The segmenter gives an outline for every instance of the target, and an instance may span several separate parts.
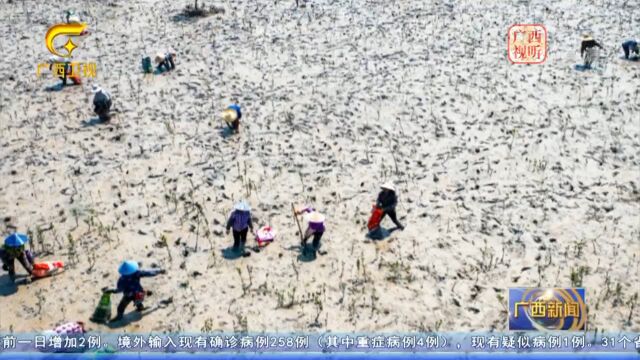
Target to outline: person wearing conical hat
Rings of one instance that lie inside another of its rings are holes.
[[[249,230],[253,233],[253,225],[251,213],[251,209],[248,203],[244,201],[240,201],[234,205],[234,209],[231,213],[227,222],[226,227],[227,235],[232,228],[234,241],[233,250],[237,252],[242,252],[244,255],[244,249],[246,242],[247,234]]]
[[[404,226],[398,221],[396,212],[396,208],[398,200],[395,187],[392,183],[388,182],[380,186],[381,190],[379,194],[376,202],[376,206],[382,209],[383,213],[381,221],[388,215],[394,223],[400,230],[404,230]]]
[[[92,87],[92,91],[94,94],[93,102],[94,106],[94,112],[99,116],[100,120],[104,122],[109,120],[110,116],[110,109],[112,105],[112,100],[111,96],[107,91],[102,89],[99,85],[95,84]]]
[[[234,103],[227,107],[222,113],[222,117],[226,124],[235,132],[239,132],[240,119],[242,118],[241,106],[236,103]]]
[[[83,22],[79,15],[74,11],[76,10],[66,10],[65,13],[65,22],[68,24],[79,23]],[[86,34],[88,32],[85,30],[82,31],[84,32],[80,34],[81,36]]]
[[[603,49],[600,43],[595,41],[590,34],[586,33],[582,35],[581,50],[581,56],[584,60],[584,66],[586,69],[590,69],[593,62],[599,55],[599,49]]]
[[[319,250],[322,237],[325,231],[325,217],[320,213],[313,208],[308,206],[299,209],[295,211],[296,215],[304,215],[305,219],[307,222],[307,228],[303,236],[302,241],[303,250],[306,249],[308,240],[313,236],[312,246],[312,250],[315,252]]]
[[[175,61],[177,54],[172,51],[168,51],[170,52],[156,54],[155,59],[154,58],[158,72],[169,71],[175,69]]]
[[[137,311],[140,312],[145,309],[143,302],[145,296],[145,292],[140,282],[141,278],[146,277],[153,277],[167,272],[163,269],[141,270],[137,261],[124,261],[119,267],[118,271],[120,275],[115,289],[103,289],[103,292],[112,294],[119,293],[123,293],[123,296],[117,308],[117,316],[110,321],[118,321],[122,319],[127,306],[133,301]]]
[[[16,279],[15,260],[18,260],[23,267],[28,272],[29,276],[25,279],[30,282],[33,271],[34,259],[30,251],[25,249],[25,245],[29,240],[29,238],[26,234],[14,233],[5,238],[3,246],[0,249],[0,258],[2,262],[2,269],[8,272],[11,279],[14,283]]]
[[[622,47],[625,55],[625,59],[629,59],[631,54],[632,59],[638,60],[640,56],[640,48],[638,44],[639,40],[636,39],[626,40],[623,44],[622,42]],[[635,56],[632,55],[635,53]]]

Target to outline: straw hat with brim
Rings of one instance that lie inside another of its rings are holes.
[[[162,63],[165,59],[165,55],[161,53],[157,53],[155,56],[154,60],[156,64]]]
[[[102,90],[100,86],[94,84],[92,87],[92,92],[95,93],[100,92]]]
[[[18,233],[14,233],[5,238],[4,243],[5,246],[10,247],[18,247],[22,246],[28,242],[29,241],[29,237],[27,235]]]
[[[294,207],[294,211],[298,213],[302,213],[303,211],[307,209],[307,206],[303,205],[295,205]]]
[[[240,211],[251,211],[251,209],[248,203],[244,201],[240,201],[234,205],[234,209]]]
[[[139,270],[139,266],[137,262],[133,261],[124,261],[120,266],[118,270],[119,273],[124,276],[130,275],[135,273]]]
[[[380,188],[390,190],[395,192],[395,187],[392,183],[388,182],[381,185]]]
[[[312,223],[323,223],[325,220],[325,216],[317,212],[313,212],[307,215],[307,220]]]
[[[225,109],[222,113],[222,118],[225,122],[230,123],[235,121],[236,119],[237,121],[238,116],[237,112],[233,109]]]
[[[593,40],[592,36],[590,34],[586,34],[586,33],[582,35],[582,40],[585,41]]]
[[[61,57],[56,55],[52,55],[51,57],[50,55],[49,62],[52,63],[60,63],[65,61],[65,59]]]

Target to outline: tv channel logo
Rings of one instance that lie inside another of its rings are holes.
[[[509,288],[509,330],[531,330],[538,331],[561,330],[579,331],[586,329],[587,311],[584,288]]]
[[[508,29],[507,38],[507,53],[509,61],[513,64],[540,64],[546,62],[548,49],[547,42],[548,38],[546,28],[541,24],[515,24]]]
[[[45,36],[45,45],[51,54],[65,58],[71,58],[73,50],[77,49],[77,45],[72,41],[71,36],[79,36],[84,33],[87,26],[85,23],[65,23],[53,25],[49,28]],[[54,43],[55,38],[61,35],[68,35],[67,42],[61,47],[67,50],[66,54],[61,53],[55,48]]]

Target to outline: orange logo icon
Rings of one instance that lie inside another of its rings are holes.
[[[67,58],[71,57],[73,50],[77,47],[70,38],[66,43],[63,47],[67,50],[67,54],[62,54],[57,51],[54,46],[54,39],[58,36],[62,35],[77,36],[81,35],[88,25],[84,23],[65,23],[63,24],[57,24],[49,28],[46,34],[45,39],[45,43],[48,50],[54,55],[62,57]]]

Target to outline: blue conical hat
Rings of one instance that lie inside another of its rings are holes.
[[[132,261],[128,260],[130,261],[124,261],[120,266],[118,270],[120,274],[125,276],[133,274],[139,270],[139,266],[137,262],[136,261]]]
[[[19,247],[25,244],[29,241],[29,237],[27,235],[19,233],[14,233],[6,237],[4,241],[4,245],[10,247]]]

